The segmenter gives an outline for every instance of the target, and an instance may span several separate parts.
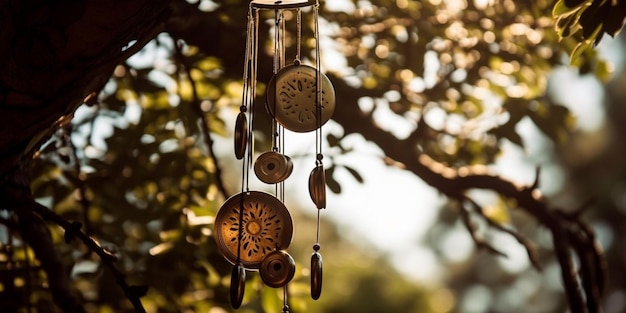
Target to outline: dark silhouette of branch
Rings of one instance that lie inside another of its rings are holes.
[[[461,204],[460,207],[460,211],[461,219],[477,247],[480,249],[484,249],[491,253],[505,257],[509,257],[505,253],[499,250],[492,245],[488,242],[483,239],[477,232],[475,224],[471,221],[471,217],[469,212],[470,210],[463,204],[462,200],[458,200]]]
[[[91,223],[89,219],[89,209],[91,206],[91,202],[87,196],[87,188],[86,183],[83,177],[81,168],[80,159],[77,153],[76,148],[71,139],[71,135],[73,128],[71,123],[64,128],[63,138],[64,142],[70,150],[73,163],[73,167],[76,177],[76,184],[77,186],[79,199],[78,200],[83,212],[83,222],[85,227],[85,231],[88,235],[92,233],[91,227]]]
[[[109,270],[114,277],[116,282],[123,290],[125,295],[132,304],[136,312],[141,313],[146,312],[142,304],[140,298],[146,294],[147,290],[147,286],[132,286],[127,283],[125,279],[125,275],[118,269],[115,264],[117,257],[108,251],[92,238],[80,230],[82,225],[77,222],[71,222],[66,220],[49,209],[31,199],[26,199],[30,209],[48,221],[53,223],[61,227],[65,230],[65,241],[69,242],[76,238],[82,241],[87,248],[98,255],[107,269]]]
[[[561,274],[569,304],[572,313],[580,313],[587,312],[585,302],[583,297],[583,293],[577,280],[577,275],[570,248],[571,244],[566,232],[560,228],[552,231],[553,241],[556,256],[561,268]]]
[[[532,242],[522,235],[514,230],[507,227],[495,221],[484,213],[484,211],[475,201],[468,197],[464,197],[466,198],[458,200],[461,202],[469,202],[475,213],[476,213],[487,222],[489,226],[510,235],[518,241],[525,249],[531,263],[535,269],[539,270],[543,269],[538,259],[538,253]]]
[[[70,281],[69,276],[61,259],[54,247],[50,231],[46,222],[52,222],[65,230],[65,239],[68,243],[76,238],[80,239],[87,248],[98,255],[107,269],[111,272],[116,282],[123,290],[125,295],[133,305],[135,312],[144,313],[145,311],[140,299],[147,291],[147,286],[132,286],[126,283],[124,274],[114,265],[117,257],[99,245],[96,241],[80,230],[82,226],[80,223],[68,221],[34,200],[29,187],[30,177],[24,171],[14,173],[11,185],[5,184],[4,188],[0,189],[0,196],[4,201],[4,209],[17,214],[17,224],[9,220],[5,221],[10,225],[16,225],[20,234],[33,250],[48,278],[49,288],[57,305],[65,312],[86,312],[80,303],[73,295],[70,288]],[[28,169],[27,165],[22,167],[22,169]]]
[[[175,40],[175,59],[178,63],[179,71],[181,70],[181,67],[190,83],[192,92],[192,98],[191,109],[196,114],[199,121],[198,125],[203,141],[212,160],[215,165],[215,178],[217,187],[221,194],[226,198],[231,195],[226,189],[223,179],[222,171],[219,160],[216,156],[214,150],[214,142],[211,135],[209,121],[207,120],[205,112],[203,112],[197,90],[197,85],[195,80],[191,74],[191,70],[192,66],[185,55],[182,52],[182,44],[179,40]]]
[[[59,255],[55,249],[51,235],[47,225],[39,214],[35,214],[34,208],[38,205],[31,197],[29,187],[23,183],[30,181],[24,172],[14,173],[16,184],[6,185],[4,189],[0,189],[0,196],[3,200],[3,208],[17,215],[17,230],[22,237],[30,246],[41,263],[41,267],[46,273],[50,291],[56,304],[65,312],[86,312],[79,302],[71,292],[69,276]]]
[[[587,307],[590,312],[594,312],[592,308],[600,306],[600,301],[604,292],[607,272],[607,264],[602,249],[599,244],[592,229],[586,224],[579,219],[580,209],[571,214],[560,211],[557,212],[572,224],[568,229],[571,233],[573,249],[578,256],[580,267],[581,284],[583,285],[587,302]],[[583,208],[587,207],[589,203],[586,203]]]

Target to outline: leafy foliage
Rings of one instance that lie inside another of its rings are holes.
[[[556,30],[561,38],[573,38],[574,40],[569,42],[570,56],[572,63],[579,64],[583,64],[594,61],[589,59],[594,53],[591,47],[597,45],[602,39],[605,33],[613,37],[622,29],[626,16],[626,2],[622,1],[586,0],[558,0],[554,6],[552,13],[556,20]],[[584,55],[583,60],[578,60]]]

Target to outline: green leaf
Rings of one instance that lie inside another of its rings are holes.
[[[570,65],[575,65],[579,61],[579,57],[592,46],[590,41],[584,41],[577,44],[570,54]]]
[[[280,312],[283,306],[283,301],[279,297],[279,291],[283,289],[276,289],[267,287],[261,288],[261,302],[264,312]]]
[[[559,17],[566,17],[571,15],[581,8],[580,4],[579,6],[570,7],[567,5],[565,0],[559,0],[554,6],[552,12],[552,16],[556,18]]]

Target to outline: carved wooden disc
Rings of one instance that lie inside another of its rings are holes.
[[[293,233],[293,223],[290,213],[281,201],[272,195],[264,192],[251,191],[237,194],[228,199],[222,206],[216,215],[215,224],[215,236],[218,247],[224,256],[230,263],[236,264],[238,260],[246,269],[257,270],[267,254],[273,251],[286,249],[290,245]],[[241,231],[241,239],[238,238]]]
[[[292,257],[284,250],[277,250],[267,255],[261,265],[259,271],[262,281],[267,285],[273,288],[279,288],[288,284],[292,279],[294,277],[296,265]]]
[[[291,160],[288,156],[272,151],[268,151],[260,155],[255,162],[254,169],[256,176],[262,181],[268,184],[275,184],[283,181],[289,177],[293,170],[293,164]]]
[[[275,118],[281,125],[290,130],[296,132],[308,132],[316,129],[327,122],[333,114],[335,107],[335,94],[333,86],[327,76],[310,66],[293,64],[284,67],[274,75],[268,85],[266,107],[271,116]],[[316,75],[320,75],[321,85],[321,118],[320,122],[316,117],[317,113],[316,96],[317,91],[316,84]]]

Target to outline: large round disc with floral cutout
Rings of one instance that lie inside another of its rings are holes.
[[[284,67],[273,76],[268,85],[266,107],[271,116],[275,118],[281,125],[290,130],[296,132],[307,132],[315,130],[327,122],[331,117],[335,108],[335,93],[332,84],[326,75],[322,73],[313,67],[301,64],[293,64]],[[319,76],[321,88],[321,94],[317,94],[317,82]],[[317,103],[320,103],[319,110]]]
[[[224,256],[230,263],[235,264],[239,261],[246,269],[258,270],[266,255],[275,250],[284,250],[290,245],[293,233],[293,223],[290,213],[281,201],[271,194],[257,191],[241,192],[231,197],[222,205],[215,218],[215,236],[218,247]]]

